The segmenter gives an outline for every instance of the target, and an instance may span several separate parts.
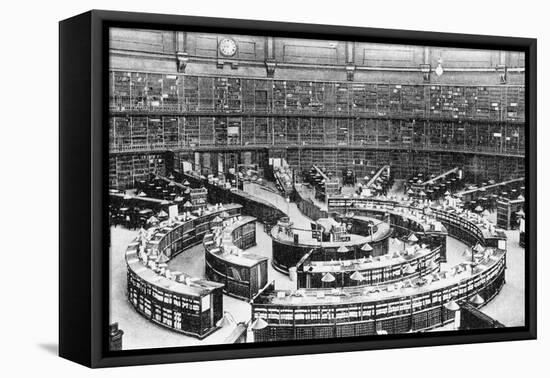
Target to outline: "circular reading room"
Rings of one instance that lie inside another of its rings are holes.
[[[110,29],[109,116],[109,168],[110,283],[109,322],[124,337],[118,348],[132,349],[316,339],[524,326],[525,322],[525,108],[525,63],[523,53],[516,52],[200,33],[199,32]]]

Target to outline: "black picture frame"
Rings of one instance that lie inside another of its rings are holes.
[[[93,10],[60,22],[59,82],[60,90],[59,104],[60,210],[59,239],[59,356],[90,367],[102,367],[290,355],[457,344],[535,339],[537,332],[536,303],[536,210],[537,206],[536,183],[536,91],[537,54],[536,39],[365,28],[153,14]],[[113,26],[211,32],[346,40],[350,39],[373,42],[524,51],[526,59],[526,191],[528,236],[526,242],[526,265],[525,327],[520,327],[467,331],[441,332],[321,340],[133,350],[110,352],[108,348],[108,234],[105,230],[107,188],[105,184],[108,162],[108,138],[102,126],[108,122],[107,72],[108,68],[108,28]]]

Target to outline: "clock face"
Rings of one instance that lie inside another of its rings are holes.
[[[233,40],[229,38],[223,38],[219,43],[219,50],[222,55],[227,56],[234,56],[237,51],[237,46],[234,40]]]

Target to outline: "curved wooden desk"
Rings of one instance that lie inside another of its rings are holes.
[[[206,276],[210,279],[224,284],[224,292],[229,295],[248,300],[254,297],[267,283],[267,257],[244,252],[248,248],[256,245],[256,218],[248,216],[241,216],[234,218],[228,218],[220,229],[205,235],[203,243],[205,250]]]
[[[127,248],[125,256],[127,268],[127,295],[130,303],[138,313],[155,323],[179,332],[202,339],[216,330],[216,323],[223,315],[222,284],[202,279],[187,277],[180,272],[169,272],[165,263],[178,254],[195,245],[201,241],[205,233],[209,230],[214,219],[226,212],[228,216],[235,216],[240,213],[241,205],[228,204],[220,209],[210,208],[197,216],[192,215],[181,220],[170,223],[164,221],[160,226],[149,229],[146,235],[138,236]]]
[[[481,219],[472,219],[466,214],[454,214],[452,209],[428,209],[427,214],[445,226],[441,230],[446,234],[446,224],[453,225],[448,234],[464,237],[467,241],[473,234],[483,248],[474,254],[474,262],[460,264],[446,272],[431,273],[411,279],[405,277],[397,282],[367,287],[353,287],[322,289],[300,289],[296,291],[277,291],[271,284],[253,300],[253,318],[262,318],[269,324],[266,328],[254,331],[256,341],[290,340],[372,335],[378,333],[399,333],[427,330],[453,321],[455,313],[444,306],[452,300],[458,302],[469,301],[472,296],[478,294],[485,300],[481,305],[488,302],[498,294],[505,281],[506,253],[506,238],[503,234],[480,225]],[[389,201],[378,203],[370,199],[353,208],[354,213],[363,210],[372,214],[393,214],[409,221],[408,212],[422,211],[421,220],[427,211]],[[418,224],[421,228],[415,233],[435,232],[433,223]],[[463,235],[470,235],[467,240]]]

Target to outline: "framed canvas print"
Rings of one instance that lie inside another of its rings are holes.
[[[60,22],[60,356],[93,367],[144,364],[528,339],[536,338],[536,186],[535,175],[536,43],[534,39],[298,24],[102,11],[92,11]]]

